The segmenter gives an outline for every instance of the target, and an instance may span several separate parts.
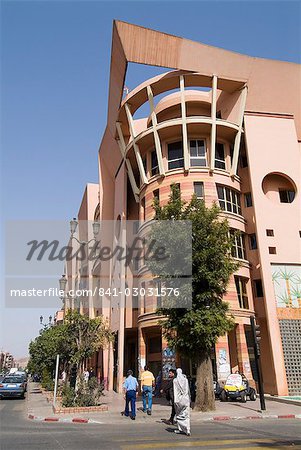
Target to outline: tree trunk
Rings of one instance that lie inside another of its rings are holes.
[[[203,411],[201,412],[211,411],[215,410],[215,399],[213,387],[213,381],[212,366],[211,359],[209,355],[201,355],[197,362],[196,393],[196,399],[194,409],[196,411]]]

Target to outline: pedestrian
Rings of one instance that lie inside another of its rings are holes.
[[[127,417],[129,416],[129,403],[131,403],[131,419],[135,421],[136,413],[136,398],[138,387],[138,383],[137,379],[133,376],[133,371],[128,369],[127,373],[127,377],[124,382],[123,387],[125,403],[125,409],[123,415]]]
[[[175,407],[176,417],[178,429],[173,432],[180,434],[185,434],[190,437],[190,397],[189,384],[186,376],[182,373],[182,369],[178,368],[176,377],[173,381],[174,393],[174,401]]]
[[[174,398],[174,390],[173,381],[177,372],[173,369],[170,369],[168,373],[168,377],[169,377],[168,381],[164,389],[161,390],[161,393],[165,393],[167,401],[169,401],[171,405],[171,414],[169,420],[165,423],[172,425],[174,424],[175,411]]]
[[[148,366],[144,366],[144,371],[141,376],[141,386],[143,405],[143,413],[147,412],[148,415],[151,415],[152,407],[152,397],[153,387],[155,383],[155,379],[153,373],[150,371]]]
[[[162,382],[162,371],[159,371],[159,372],[156,378],[156,382],[154,395],[155,397],[159,397],[160,395],[161,388]]]
[[[89,373],[89,381],[90,379],[95,377],[95,372],[93,368],[91,366]]]
[[[83,373],[84,380],[87,384],[88,382],[89,378],[89,374],[90,375],[88,370],[87,369],[86,367]]]

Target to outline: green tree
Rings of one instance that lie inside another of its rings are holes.
[[[45,378],[53,377],[56,361],[56,355],[59,354],[61,364],[67,372],[70,365],[76,364],[78,368],[78,377],[83,372],[85,359],[93,356],[95,352],[106,345],[113,340],[113,335],[106,320],[101,316],[91,319],[86,315],[82,315],[77,311],[73,311],[69,310],[65,316],[64,323],[51,327],[46,328],[40,332],[39,336],[29,344],[29,349],[30,359],[28,365],[28,370],[32,373],[36,373]]]
[[[215,203],[211,208],[207,208],[203,201],[193,196],[190,202],[186,203],[182,201],[179,188],[173,184],[168,204],[160,207],[158,201],[154,201],[155,217],[156,221],[190,221],[192,229],[192,285],[190,290],[192,297],[192,308],[184,307],[188,299],[189,291],[188,284],[184,282],[180,290],[180,298],[169,299],[156,311],[162,318],[161,322],[163,333],[171,347],[181,354],[190,357],[197,366],[197,386],[195,410],[207,411],[215,409],[211,356],[211,351],[220,336],[231,330],[234,325],[233,317],[229,313],[228,304],[222,300],[226,290],[230,277],[238,269],[238,264],[232,259],[231,252],[234,238],[230,235],[228,222],[220,217],[220,209]],[[152,239],[156,240],[159,246],[169,242],[174,250],[173,261],[184,253],[183,248],[187,246],[187,239],[182,232],[167,232],[163,222],[158,226],[155,221],[150,234]],[[154,276],[166,280],[160,282],[173,286],[179,285],[180,275],[174,274],[168,280],[169,260],[159,261],[153,258],[148,265]],[[182,301],[181,306],[176,308],[174,302]],[[188,264],[183,255],[183,265]],[[183,296],[188,298],[184,300],[183,308]]]
[[[56,355],[60,353],[61,361],[68,363],[71,357],[69,338],[65,324],[61,324],[56,326],[46,328],[41,331],[39,336],[29,343],[29,352],[30,358],[28,364],[28,368],[29,372],[38,374],[41,376],[47,372],[52,379],[55,368],[56,360]]]
[[[70,363],[76,363],[79,369],[78,375],[83,373],[85,361],[88,358],[94,355],[99,349],[104,347],[114,340],[114,336],[110,329],[108,322],[103,316],[99,316],[91,320],[86,314],[81,314],[76,310],[69,310],[66,315],[64,320],[64,324],[68,336],[68,340],[71,344],[71,354]]]

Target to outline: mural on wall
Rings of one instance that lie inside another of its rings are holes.
[[[301,308],[301,266],[297,265],[272,265],[272,277],[274,285],[275,294],[276,302],[278,308]]]
[[[175,351],[167,347],[162,350],[162,371],[163,379],[166,380],[170,377],[168,375],[170,369],[176,369],[175,360]]]

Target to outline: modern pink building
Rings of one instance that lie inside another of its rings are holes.
[[[221,337],[212,353],[213,367],[219,380],[224,380],[233,369],[243,371],[248,378],[256,381],[250,325],[250,316],[255,314],[262,333],[261,351],[265,392],[278,395],[301,395],[300,329],[301,325],[301,285],[300,142],[301,136],[300,65],[246,56],[122,22],[114,22],[113,33],[107,126],[99,149],[99,190],[95,187],[89,215],[84,201],[81,210],[82,217],[113,222],[111,233],[100,234],[101,244],[113,246],[127,237],[119,235],[120,224],[132,219],[144,223],[154,216],[152,205],[155,195],[162,205],[168,201],[171,183],[179,183],[183,199],[189,200],[194,192],[209,205],[218,202],[233,231],[240,230],[242,235],[236,238],[233,256],[240,261],[240,268],[231,279],[225,301],[229,302],[231,311],[235,318],[235,328],[228,335]],[[99,373],[108,383],[108,387],[120,391],[125,370],[132,368],[138,373],[146,362],[155,373],[164,368],[167,345],[162,337],[154,299],[141,298],[137,306],[134,300],[121,295],[116,304],[104,297],[101,308],[92,306],[95,298],[91,300],[89,309],[91,317],[101,313],[107,317],[116,333],[115,346],[100,353],[95,360]],[[102,287],[107,288],[117,284],[120,288],[145,285],[153,281],[144,279],[142,269],[116,267],[108,262],[87,271],[99,279]],[[145,81],[123,97],[126,69],[129,62],[171,68],[169,72]],[[175,354],[176,361],[188,373],[194,375],[191,362]],[[137,119],[137,111],[145,104],[149,105],[149,114],[144,118]],[[74,273],[70,267],[66,273]]]

